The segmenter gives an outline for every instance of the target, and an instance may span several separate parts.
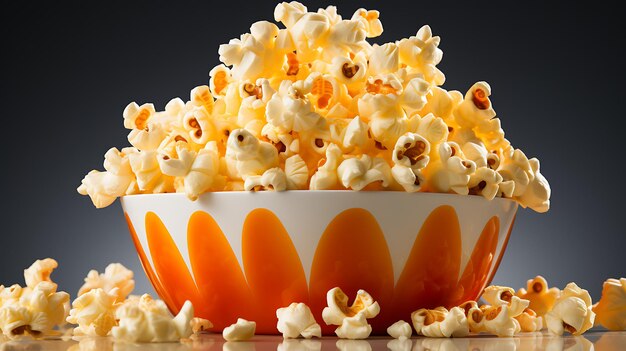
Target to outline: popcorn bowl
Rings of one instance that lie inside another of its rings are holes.
[[[410,321],[410,313],[420,308],[449,307],[478,298],[495,274],[508,242],[518,205],[514,200],[499,198],[489,201],[481,197],[430,193],[327,191],[289,191],[285,192],[215,192],[201,195],[197,201],[191,201],[183,194],[154,194],[123,196],[121,201],[132,238],[145,271],[156,291],[173,313],[177,313],[187,299],[193,303],[197,316],[212,320],[215,331],[220,331],[240,317],[257,322],[257,334],[276,334],[276,309],[294,302],[304,302],[310,307],[325,334],[332,334],[336,326],[325,326],[320,315],[326,304],[326,292],[337,285],[353,299],[358,289],[365,289],[381,305],[381,314],[370,320],[374,334],[384,334],[388,326],[400,319]]]

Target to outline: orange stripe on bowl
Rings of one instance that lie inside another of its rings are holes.
[[[145,272],[148,278],[153,285],[157,293],[160,297],[166,304],[171,311],[175,311],[175,305],[171,299],[162,285],[158,277],[155,273],[151,266],[143,249],[139,241],[135,230],[129,217],[127,213],[124,213],[131,237],[136,248],[140,261]]]
[[[255,320],[256,316],[253,311],[252,297],[238,261],[229,243],[221,229],[212,217],[207,212],[197,211],[191,215],[188,225],[188,247],[193,273],[199,288],[202,299],[202,304],[199,310],[201,316],[212,321],[215,330],[220,330],[236,321],[238,317]]]
[[[512,220],[506,236],[503,243],[502,248],[495,263],[487,280],[486,281],[485,286],[489,285],[494,277],[500,264],[508,244],[509,239],[513,229],[516,218],[516,214],[515,214]],[[477,298],[481,296],[479,294],[479,296]]]
[[[293,242],[278,217],[270,210],[259,208],[249,213],[245,220],[242,235],[242,247],[243,261],[246,278],[254,296],[258,312],[257,323],[257,331],[261,333],[276,333],[276,309],[287,306],[293,302],[302,302],[308,304],[309,300],[307,283],[303,267]]]
[[[365,289],[379,303],[383,312],[391,305],[393,286],[393,270],[390,253],[383,233],[378,223],[372,214],[363,208],[353,208],[344,211],[336,216],[329,224],[325,230],[317,246],[312,265],[310,279],[310,286],[311,308],[316,318],[320,323],[325,334],[332,333],[336,326],[327,326],[322,322],[321,313],[326,304],[326,292],[336,286],[340,287],[350,298],[354,297],[359,289]],[[384,324],[385,319],[382,315],[371,320],[375,330],[381,330],[377,324]]]
[[[425,221],[416,238],[404,268],[396,284],[394,300],[394,309],[396,316],[409,321],[410,315],[401,315],[400,311],[412,311],[422,308],[433,308],[444,305],[456,287],[460,269],[461,247],[461,233],[457,216],[453,207],[446,205],[434,209]]]
[[[158,216],[152,212],[148,212],[145,217],[146,225],[146,231],[150,253],[158,276],[163,286],[171,298],[175,305],[175,314],[180,309],[186,300],[191,300],[195,307],[200,304],[197,288],[185,263],[181,255],[167,229]]]
[[[486,224],[479,238],[474,247],[474,249],[457,287],[457,295],[445,304],[448,306],[456,306],[468,300],[476,300],[486,286],[489,272],[495,260],[495,252],[497,247],[500,224],[498,217],[493,216]]]

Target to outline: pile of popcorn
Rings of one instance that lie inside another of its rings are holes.
[[[85,336],[112,336],[115,340],[136,343],[185,341],[214,327],[209,320],[195,317],[192,303],[187,300],[176,316],[172,316],[164,302],[145,294],[141,296],[130,295],[134,287],[133,272],[116,263],[109,265],[102,274],[94,270],[89,273],[70,308],[70,295],[64,292],[57,292],[57,286],[49,277],[58,264],[55,260],[48,258],[33,263],[24,273],[26,287],[15,285],[8,287],[0,286],[0,332],[9,339],[58,337],[68,322],[75,326],[64,335]],[[487,333],[499,336],[513,336],[521,332],[540,331],[546,327],[552,334],[561,335],[566,331],[574,335],[580,335],[596,324],[611,330],[626,330],[626,278],[606,280],[600,301],[594,306],[587,291],[570,282],[563,290],[549,288],[545,278],[538,276],[528,282],[528,289],[521,289],[516,293],[512,288],[497,286],[486,287],[482,298],[489,304],[479,306],[476,301],[469,301],[452,308],[419,309],[411,314],[411,321],[416,334],[426,337],[461,337],[476,333]],[[327,292],[327,305],[321,313],[325,325],[336,325],[335,334],[342,339],[367,339],[373,329],[368,321],[380,313],[381,307],[368,292],[359,290],[352,304],[348,304],[349,298],[338,286]],[[309,307],[303,303],[294,302],[287,306],[276,310],[277,328],[285,339],[321,337],[321,329]],[[241,318],[222,331],[223,338],[230,342],[250,340],[255,334],[256,323]],[[410,323],[400,320],[387,329],[388,335],[403,340],[410,338],[413,333]]]
[[[539,159],[528,157],[506,139],[491,102],[491,87],[485,82],[477,82],[464,93],[442,89],[446,76],[436,67],[442,58],[439,36],[433,36],[430,26],[424,26],[413,36],[381,45],[368,43],[365,39],[380,36],[383,30],[378,11],[359,9],[348,19],[343,19],[333,5],[310,13],[305,6],[295,1],[279,3],[273,16],[284,28],[267,21],[255,22],[247,33],[220,46],[219,59],[223,63],[210,70],[209,86],[199,86],[191,90],[189,101],[174,98],[160,112],[151,104],[130,103],[123,112],[124,126],[129,129],[128,140],[132,147],[110,149],[105,155],[104,171],[91,171],[83,180],[77,191],[90,197],[97,208],[109,206],[117,197],[134,194],[183,192],[193,201],[204,192],[246,190],[381,190],[448,193],[510,198],[541,213],[549,210],[550,186],[540,171]]]

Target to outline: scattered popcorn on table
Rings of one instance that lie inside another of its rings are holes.
[[[515,293],[514,289],[507,287],[500,286],[496,286],[492,285],[485,288],[482,297],[487,303],[493,306],[508,305],[512,314],[518,315],[522,313],[528,307],[530,302],[527,300],[522,299],[514,295]]]
[[[368,323],[367,319],[376,317],[380,311],[380,307],[367,292],[363,290],[359,290],[352,305],[348,307],[348,297],[338,286],[328,291],[327,296],[327,301],[328,307],[323,308],[322,315],[324,322],[328,325],[339,325],[335,332],[340,338],[353,339],[365,339],[371,334],[372,328]]]
[[[547,312],[551,310],[560,294],[560,291],[557,287],[549,288],[546,279],[541,276],[538,276],[527,281],[527,289],[522,288],[517,291],[516,296],[530,301],[529,307],[540,317],[544,316]]]
[[[284,338],[296,338],[300,336],[308,339],[314,336],[317,337],[321,337],[321,327],[316,321],[311,311],[307,305],[303,303],[293,303],[286,307],[277,309],[276,314],[278,319],[277,328],[280,333],[282,333]]]
[[[89,271],[88,275],[84,280],[85,282],[78,291],[78,296],[85,294],[94,289],[101,288],[103,289],[105,293],[111,293],[115,288],[116,302],[123,302],[128,297],[135,287],[134,273],[121,264],[119,263],[110,263],[105,269],[104,273],[101,274],[94,270]]]
[[[448,311],[445,307],[440,307],[431,310],[427,309],[420,309],[412,313],[411,318],[413,325],[418,335],[422,335],[428,337],[463,337],[469,335],[469,328],[467,319],[462,308],[458,307],[454,307]]]
[[[601,299],[593,306],[593,310],[596,314],[595,322],[610,330],[626,330],[626,278],[621,278],[619,279],[608,279],[604,282]]]
[[[180,192],[195,201],[203,192],[242,191],[327,190],[437,192],[481,196],[489,200],[498,197],[510,198],[541,213],[549,210],[550,186],[540,171],[539,161],[514,148],[506,138],[491,101],[493,90],[487,82],[477,82],[463,93],[444,89],[445,75],[436,67],[442,60],[441,39],[425,24],[414,36],[387,43],[371,44],[365,39],[379,37],[383,31],[379,11],[360,8],[350,17],[343,18],[333,5],[313,12],[298,2],[282,2],[275,7],[274,18],[281,26],[265,21],[253,22],[249,31],[219,47],[219,58],[222,63],[210,70],[208,84],[192,88],[188,101],[175,97],[159,112],[153,104],[130,102],[123,111],[123,126],[129,130],[128,140],[132,147],[112,148],[105,154],[104,171],[90,171],[77,189],[80,194],[89,196],[97,208],[109,206],[117,197],[135,194]]]
[[[63,325],[69,312],[69,294],[62,292],[57,292],[57,285],[49,279],[53,269],[57,267],[57,262],[50,258],[42,260],[38,260],[28,269],[24,270],[24,276],[27,286],[23,288],[17,284],[6,288],[0,285],[0,330],[7,337],[11,339],[23,337],[44,337],[54,333],[53,328]]]
[[[206,332],[210,329],[214,327],[212,322],[208,320],[203,318],[196,317],[191,320],[191,324],[192,332],[195,334]]]
[[[53,283],[50,278],[51,273],[58,267],[57,261],[51,258],[47,258],[42,260],[36,260],[29,268],[24,270],[24,275],[26,286],[30,288],[34,288],[38,284],[44,281],[48,282]]]
[[[254,336],[256,327],[256,323],[252,321],[248,321],[244,319],[239,318],[236,323],[229,326],[223,329],[222,335],[225,340],[230,342],[235,341],[243,341],[250,340]]]
[[[412,334],[412,330],[410,324],[402,320],[396,322],[387,328],[387,333],[392,337],[396,339],[400,339],[401,340],[410,338]]]
[[[552,333],[557,335],[561,335],[566,331],[574,335],[580,335],[592,327],[594,323],[595,314],[592,310],[592,300],[587,290],[579,288],[575,283],[569,283],[556,301],[554,307],[545,315],[545,319],[548,330]]]
[[[194,312],[191,302],[186,301],[177,315],[173,317],[164,302],[160,300],[154,300],[149,294],[145,294],[137,299],[129,299],[116,309],[116,317],[119,321],[117,326],[113,327],[111,333],[114,338],[129,342],[177,342],[182,338],[187,338],[192,335],[191,322]]]
[[[523,313],[514,318],[519,322],[520,326],[522,332],[532,332],[539,331],[543,329],[543,321],[542,317],[538,316],[535,311],[529,308],[527,308],[522,312]]]
[[[122,303],[115,303],[118,299],[118,288],[114,288],[109,291],[99,288],[95,288],[81,295],[72,302],[72,308],[66,320],[70,323],[79,325],[74,330],[74,335],[101,336],[107,336],[113,327],[117,325],[115,314],[117,307]]]

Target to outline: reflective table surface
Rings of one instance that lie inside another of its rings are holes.
[[[381,337],[373,337],[366,340],[342,340],[330,337],[309,340],[299,339],[284,340],[279,336],[256,336],[249,342],[225,342],[219,334],[204,334],[179,343],[141,344],[131,344],[115,341],[111,338],[94,338],[90,337],[35,341],[0,341],[0,351],[18,350],[31,351],[90,351],[94,350],[113,351],[130,351],[153,350],[178,351],[194,350],[201,351],[207,350],[242,351],[261,351],[268,350],[289,351],[293,350],[302,351],[334,350],[349,351],[389,350],[394,351],[483,351],[489,350],[500,351],[532,351],[537,350],[556,351],[560,350],[579,351],[589,350],[604,351],[626,350],[626,332],[590,331],[581,336],[553,336],[546,333],[527,333],[511,338],[501,338],[479,335],[463,338],[444,339],[415,337],[404,341]]]

